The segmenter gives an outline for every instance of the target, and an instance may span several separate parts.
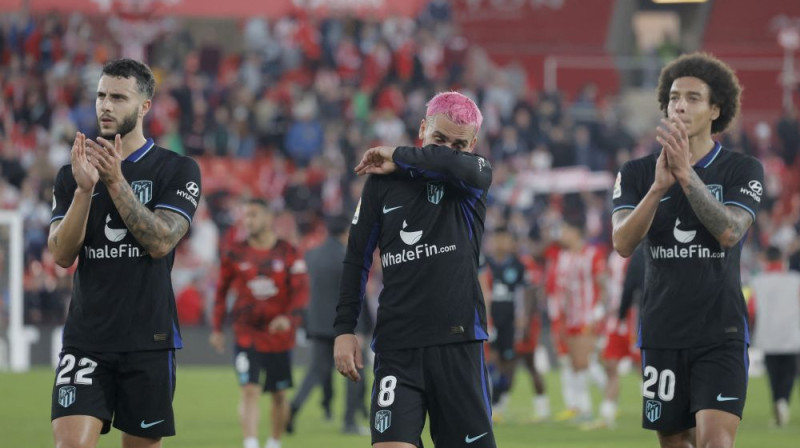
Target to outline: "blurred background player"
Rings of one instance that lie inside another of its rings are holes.
[[[776,425],[782,427],[789,423],[789,405],[791,394],[797,374],[797,358],[800,353],[800,272],[788,271],[781,250],[774,246],[769,246],[764,253],[765,262],[764,271],[753,276],[751,283],[753,293],[750,302],[755,318],[753,347],[763,350],[772,395],[773,409]]]
[[[598,308],[603,306],[605,293],[605,258],[601,250],[596,246],[588,244],[585,239],[585,216],[581,210],[566,210],[561,230],[561,246],[555,266],[555,283],[554,305],[560,318],[558,331],[566,344],[572,375],[567,386],[572,402],[566,413],[561,415],[561,419],[570,419],[576,423],[586,423],[592,420],[592,404],[589,386],[589,370],[591,358],[596,349],[597,336]]]
[[[235,336],[234,353],[234,365],[241,388],[239,415],[244,441],[243,448],[259,448],[258,431],[260,416],[259,398],[262,392],[269,392],[272,396],[271,419],[271,433],[265,448],[281,448],[280,440],[289,416],[289,405],[285,390],[292,387],[291,359],[290,352],[295,344],[295,332],[301,321],[301,313],[307,302],[308,282],[305,262],[296,248],[286,241],[279,239],[273,230],[273,216],[265,200],[258,198],[245,200],[243,222],[248,234],[246,240],[233,242],[221,257],[220,276],[215,298],[212,332],[208,341],[219,353],[223,352],[225,343],[222,328],[227,312],[227,298],[229,290],[235,294],[235,300],[230,311]],[[262,387],[262,371],[267,373]]]
[[[515,351],[517,359],[523,364],[531,376],[533,390],[535,395],[532,401],[533,417],[532,421],[537,422],[545,421],[550,418],[550,402],[547,394],[544,376],[541,371],[537,368],[536,355],[542,324],[542,313],[541,308],[544,301],[544,292],[543,288],[544,274],[541,264],[537,262],[533,256],[521,254],[520,259],[525,266],[529,283],[526,289],[522,308],[518,311],[517,322],[518,335],[515,339]]]
[[[640,245],[631,258],[624,258],[615,252],[609,254],[608,269],[608,300],[604,347],[602,355],[606,376],[606,382],[604,390],[604,398],[599,408],[599,418],[585,428],[590,429],[604,427],[611,428],[615,427],[618,408],[620,373],[620,362],[626,358],[638,365],[640,358],[639,350],[636,346],[638,323],[638,304],[644,285],[644,260],[643,251]]]
[[[308,271],[310,286],[310,299],[306,314],[305,325],[306,331],[311,341],[311,362],[299,389],[291,402],[287,432],[292,433],[295,429],[295,418],[314,387],[318,385],[325,387],[326,382],[330,386],[334,367],[333,350],[335,335],[333,324],[338,300],[338,294],[350,222],[349,218],[342,216],[335,216],[327,219],[328,236],[322,244],[307,251],[304,257]],[[368,429],[357,426],[356,413],[364,408],[364,384],[347,381],[343,433],[367,435]],[[325,397],[323,392],[323,406],[327,418],[331,419],[330,396]],[[369,316],[365,306],[358,324],[368,326]],[[358,373],[363,376],[363,368]]]
[[[514,346],[517,330],[517,315],[523,311],[526,289],[529,283],[528,274],[525,266],[516,254],[516,246],[514,237],[504,225],[494,229],[490,254],[485,257],[488,271],[492,321],[496,334],[491,346],[490,362],[494,364],[492,396],[493,416],[494,420],[501,419],[506,408],[517,362]]]

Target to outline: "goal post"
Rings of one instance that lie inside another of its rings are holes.
[[[21,214],[16,211],[0,210],[0,251],[3,259],[0,263],[3,268],[0,274],[3,278],[0,284],[6,286],[2,292],[2,301],[7,302],[8,307],[0,307],[7,316],[8,325],[5,332],[5,339],[0,332],[0,339],[4,339],[4,350],[0,349],[0,368],[8,369],[14,372],[24,372],[30,369],[30,344],[38,333],[34,327],[26,328],[24,324],[23,279],[24,250],[23,221]],[[6,321],[5,316],[1,316],[0,321]]]

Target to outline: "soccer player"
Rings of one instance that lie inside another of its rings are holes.
[[[230,312],[235,337],[234,366],[241,388],[239,415],[244,439],[243,448],[258,448],[258,425],[260,417],[259,399],[261,392],[270,392],[272,397],[271,420],[271,434],[265,448],[281,448],[280,440],[289,416],[289,406],[286,390],[292,387],[290,352],[295,344],[295,332],[301,321],[301,313],[307,302],[308,286],[305,261],[296,248],[276,235],[273,230],[273,215],[264,199],[250,198],[244,205],[243,223],[248,235],[246,240],[236,241],[221,256],[220,277],[216,292],[210,343],[219,353],[223,352],[225,343],[222,328],[227,312],[227,294],[232,289],[236,298]],[[267,372],[263,387],[259,385],[262,371]]]
[[[149,66],[130,59],[120,59],[105,64],[97,87],[96,110],[100,137],[94,141],[77,132],[71,152],[71,164],[61,168],[55,180],[52,217],[48,245],[58,265],[67,268],[79,259],[52,396],[52,426],[56,447],[95,447],[100,435],[108,432],[112,424],[122,432],[122,447],[161,447],[161,437],[175,435],[172,401],[175,387],[175,350],[182,346],[170,274],[174,257],[174,247],[187,231],[200,198],[201,183],[198,165],[192,160],[157,146],[143,135],[142,120],[151,108],[155,82]]]
[[[609,256],[608,265],[609,276],[608,287],[609,302],[607,308],[608,316],[605,327],[605,343],[602,355],[607,380],[603,399],[599,408],[599,419],[583,429],[614,428],[616,424],[620,383],[619,378],[619,366],[621,360],[628,358],[637,363],[641,361],[639,350],[635,345],[636,323],[638,318],[632,307],[640,296],[644,285],[644,255],[640,245],[631,257],[625,259],[613,250]]]
[[[487,295],[491,295],[491,317],[497,333],[491,348],[491,362],[497,369],[494,375],[492,393],[493,415],[496,419],[504,413],[508,400],[516,365],[515,340],[515,332],[522,336],[522,331],[517,332],[517,321],[524,308],[525,295],[530,282],[526,267],[515,253],[515,240],[507,227],[502,226],[495,229],[492,236],[492,252],[486,259],[490,276],[490,291]]]
[[[740,281],[741,240],[755,219],[763,195],[763,166],[753,158],[724,149],[712,136],[725,130],[738,112],[741,88],[734,73],[726,64],[710,55],[697,53],[679,57],[662,70],[657,91],[660,107],[666,116],[657,130],[657,140],[662,147],[660,153],[627,162],[619,173],[613,193],[613,242],[615,250],[623,256],[630,256],[640,241],[644,246],[647,273],[641,311],[640,339],[643,373],[643,427],[657,431],[661,447],[733,447],[746,396],[749,334],[747,312]]]
[[[485,306],[477,275],[487,196],[492,176],[491,166],[485,158],[472,154],[483,117],[474,102],[458,92],[444,92],[430,99],[418,133],[424,147],[378,147],[367,150],[355,171],[360,175],[369,174],[351,226],[336,318],[335,361],[338,372],[358,382],[357,368],[364,366],[354,332],[375,247],[380,247],[384,287],[381,294],[372,344],[375,355],[371,419],[372,443],[375,448],[405,448],[419,446],[426,413],[430,418],[432,442],[437,446],[495,447],[483,343],[487,339]]]
[[[597,338],[598,307],[604,303],[605,289],[605,257],[599,247],[586,243],[585,232],[585,216],[582,211],[566,210],[562,224],[561,239],[562,248],[558,254],[555,267],[555,294],[551,297],[556,303],[550,307],[558,310],[557,315],[561,317],[560,330],[566,343],[572,375],[567,386],[571,386],[572,414],[561,414],[576,423],[588,423],[592,417],[592,406],[589,386],[591,357],[595,351]]]

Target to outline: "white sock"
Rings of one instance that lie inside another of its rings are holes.
[[[266,448],[281,448],[281,441],[272,437],[270,437],[267,441],[265,447]]]
[[[255,437],[249,437],[244,439],[243,443],[243,447],[246,448],[259,448],[259,443],[257,438]]]
[[[613,423],[616,418],[617,408],[617,404],[613,400],[605,399],[601,404],[599,409],[600,417],[604,420],[609,423]]]
[[[550,416],[550,408],[549,397],[543,393],[542,395],[538,395],[533,398],[533,405],[534,413],[537,418],[546,418]]]
[[[593,356],[590,362],[589,370],[592,380],[596,385],[601,390],[605,389],[607,381],[607,376],[603,367],[599,362],[596,356]]]
[[[571,367],[565,366],[562,365],[560,372],[561,382],[561,387],[564,404],[567,409],[573,409],[576,407],[574,390],[574,375]]]
[[[589,374],[587,370],[583,370],[573,374],[573,378],[575,401],[575,406],[582,415],[587,415],[591,414],[592,410],[591,398],[589,388]]]

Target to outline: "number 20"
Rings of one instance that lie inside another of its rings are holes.
[[[92,379],[88,377],[97,368],[97,362],[85,357],[78,360],[78,366],[83,367],[75,373],[74,379],[74,383],[80,385],[92,385]],[[75,368],[76,362],[75,356],[71,354],[66,354],[61,360],[59,364],[60,368],[56,378],[56,385],[70,384],[70,379],[67,375]]]
[[[643,394],[644,398],[653,399],[657,394],[649,389],[658,381],[658,395],[660,400],[665,401],[671,401],[674,397],[676,380],[674,372],[669,369],[665,369],[661,371],[660,376],[656,367],[646,366],[644,372]]]

